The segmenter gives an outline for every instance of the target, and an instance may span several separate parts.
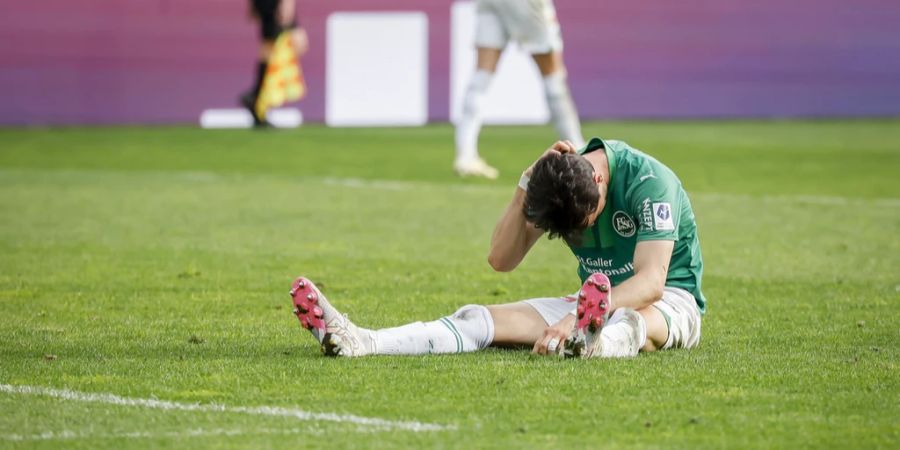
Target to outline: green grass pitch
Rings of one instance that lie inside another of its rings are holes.
[[[502,171],[500,181],[460,180],[451,173],[452,130],[447,124],[407,129],[333,129],[309,125],[295,131],[207,131],[189,128],[0,129],[0,448],[491,448],[898,448],[900,444],[900,119],[850,121],[610,122],[585,124],[585,134],[624,140],[659,158],[680,175],[695,205],[706,269],[703,288],[709,300],[700,347],[690,351],[666,351],[626,360],[568,361],[536,357],[524,350],[494,349],[475,354],[416,357],[326,358],[292,315],[287,289],[296,275],[305,274],[320,283],[331,301],[362,326],[383,327],[440,317],[467,303],[489,304],[573,292],[578,286],[573,257],[559,241],[541,241],[515,273],[493,273],[486,262],[490,234],[521,173],[555,138],[549,127],[486,127],[482,134],[483,155]],[[399,422],[434,426],[427,429],[398,426]],[[346,415],[381,420],[376,425]],[[123,398],[145,400],[128,406]]]

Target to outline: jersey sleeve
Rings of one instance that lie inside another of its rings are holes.
[[[636,241],[659,240],[678,240],[678,226],[680,206],[679,183],[677,179],[665,173],[659,173],[647,172],[638,176],[635,180],[635,184],[626,197],[631,213],[638,223]]]

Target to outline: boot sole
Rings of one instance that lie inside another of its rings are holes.
[[[603,274],[597,273],[591,275],[583,285],[578,297],[576,330],[583,333],[587,332],[591,333],[598,332],[608,319],[610,306],[609,298],[612,286],[607,276]]]
[[[325,313],[318,304],[320,294],[313,283],[308,279],[304,277],[299,277],[293,283],[290,292],[294,306],[293,312],[297,317],[300,323],[303,328],[311,331],[315,329],[319,331],[318,336],[322,336],[324,340],[326,326],[323,318]]]

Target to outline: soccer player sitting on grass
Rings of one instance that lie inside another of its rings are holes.
[[[695,219],[688,197],[676,175],[659,161],[621,142],[595,138],[578,151],[569,141],[558,141],[524,172],[512,199],[494,229],[488,261],[497,272],[514,270],[543,233],[565,240],[577,259],[582,288],[574,295],[532,299],[501,305],[466,305],[449,316],[430,322],[418,322],[394,328],[375,330],[359,328],[336,310],[308,279],[301,277],[293,283],[291,294],[301,325],[312,332],[328,356],[359,356],[375,354],[407,354],[454,353],[474,351],[493,345],[532,345],[534,353],[581,357],[629,357],[639,352],[673,348],[690,348],[698,345],[706,302],[701,292],[702,261]]]

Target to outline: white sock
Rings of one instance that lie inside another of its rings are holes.
[[[632,310],[627,314],[624,308],[615,311],[601,331],[600,338],[604,340],[601,349],[601,357],[627,357],[636,356],[642,347],[645,345],[647,332],[646,327],[646,322],[640,314]],[[639,337],[636,343],[631,342],[636,332]]]
[[[484,70],[477,70],[472,76],[467,88],[463,102],[462,115],[458,122],[455,130],[456,152],[456,162],[468,162],[478,158],[478,137],[483,120],[482,113],[484,99],[494,73]]]
[[[384,329],[375,331],[375,346],[377,354],[398,355],[412,355],[471,352],[485,348],[492,343],[494,331],[492,317],[486,307],[479,305],[467,305],[456,311],[453,315],[426,323],[417,322],[394,328]]]
[[[560,138],[570,140],[577,148],[581,148],[584,144],[584,140],[582,136],[578,115],[567,85],[565,72],[556,72],[543,78],[545,94],[552,121]]]

